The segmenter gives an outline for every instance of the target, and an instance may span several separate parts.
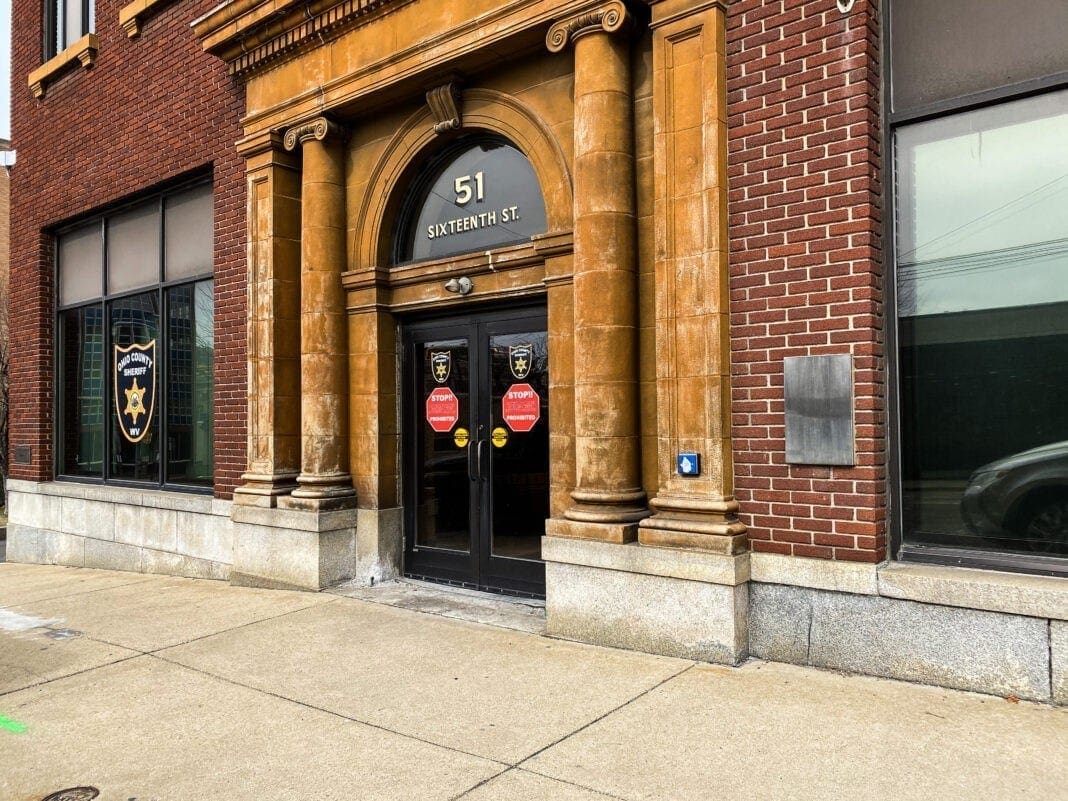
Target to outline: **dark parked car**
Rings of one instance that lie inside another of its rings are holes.
[[[961,508],[964,521],[973,532],[983,537],[1008,538],[1021,541],[1037,552],[1054,553],[1068,553],[1068,441],[1062,441],[1018,453],[982,466],[972,476],[963,496]]]

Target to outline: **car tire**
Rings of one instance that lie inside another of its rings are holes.
[[[1047,497],[1031,505],[1023,522],[1024,535],[1031,544],[1032,549],[1037,552],[1056,554],[1068,553],[1068,496],[1063,497]]]

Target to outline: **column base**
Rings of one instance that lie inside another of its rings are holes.
[[[271,474],[261,474],[249,473],[243,474],[241,478],[244,483],[234,490],[233,503],[249,506],[270,507],[276,506],[278,498],[289,494],[297,488],[298,471],[285,471]]]
[[[551,537],[591,540],[618,544],[634,542],[638,539],[638,523],[610,523],[588,522],[557,518],[546,520],[546,534]]]
[[[292,494],[279,497],[276,502],[279,509],[313,512],[325,512],[338,510],[355,509],[357,504],[356,494],[324,497],[316,495],[310,497],[297,494],[298,490]]]
[[[355,509],[332,511],[304,511],[277,508],[273,509],[234,505],[231,510],[233,533],[233,563],[230,574],[231,584],[242,586],[316,591],[354,577],[356,560],[357,514]]]
[[[646,505],[646,493],[639,489],[620,491],[608,491],[575,489],[571,494],[573,504],[563,513],[566,520],[581,524],[606,525],[610,527],[628,527],[649,516],[651,512]],[[603,539],[603,537],[594,536],[586,538]],[[609,541],[630,541],[609,539]]]
[[[733,517],[739,505],[734,500],[710,501],[693,498],[681,498],[658,497],[651,500],[651,506],[657,511],[652,516],[642,520],[639,525],[638,541],[644,545],[702,550],[725,555],[735,555],[748,550],[747,528]]]
[[[326,511],[340,509],[356,508],[356,495],[351,476],[347,473],[334,473],[322,475],[301,473],[296,479],[298,486],[288,497],[279,500],[279,506],[283,508],[311,511]]]
[[[648,547],[636,544],[617,545],[548,536],[542,539],[542,554],[546,564],[546,633],[552,636],[595,644],[722,664],[738,664],[748,656],[748,555],[726,556],[712,553]]]

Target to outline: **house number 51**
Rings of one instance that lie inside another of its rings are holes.
[[[468,175],[461,176],[456,178],[454,184],[457,205],[466,205],[474,195],[476,202],[482,202],[484,199],[484,173],[481,170],[472,176]],[[472,192],[472,180],[474,184],[474,192]]]

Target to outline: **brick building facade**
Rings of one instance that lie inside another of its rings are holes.
[[[1019,13],[1021,49],[992,49],[999,25],[982,0],[773,0],[358,0],[101,3],[89,22],[16,4],[13,251],[16,363],[41,365],[19,376],[13,395],[11,559],[214,577],[256,586],[316,589],[341,581],[375,584],[406,576],[546,599],[546,631],[556,636],[734,665],[748,655],[1064,703],[1068,696],[1068,471],[1060,468],[1068,420],[1055,403],[1068,341],[1064,229],[1055,215],[1065,164],[1055,143],[1068,119],[1068,62],[1048,32],[1068,13],[1056,0],[1037,0]],[[195,258],[210,227],[210,269]]]
[[[753,551],[877,563],[886,558],[886,390],[883,328],[879,18],[871,6],[844,18],[833,3],[738,2],[729,4],[727,71],[730,191],[732,404],[737,495]],[[854,356],[855,380],[856,467],[848,470],[789,466],[785,463],[783,364],[784,357],[845,353]]]
[[[69,67],[55,75],[40,99],[27,87],[27,77],[41,66],[43,32],[39,3],[14,3],[13,58],[12,139],[24,163],[12,171],[12,192],[20,207],[12,227],[11,250],[18,277],[11,295],[12,325],[21,335],[14,341],[13,363],[41,365],[34,378],[21,380],[13,387],[11,414],[12,447],[28,448],[12,458],[12,479],[46,481],[54,475],[53,431],[54,308],[54,230],[190,175],[210,175],[215,199],[216,363],[216,494],[228,498],[244,469],[245,431],[245,254],[243,238],[245,213],[243,166],[232,145],[241,132],[237,122],[243,103],[241,88],[230,80],[223,64],[203,53],[188,24],[191,16],[209,9],[213,3],[182,3],[151,16],[136,39],[118,25],[100,25],[95,35],[99,42],[91,68]],[[116,21],[124,2],[100,2],[96,18]]]

